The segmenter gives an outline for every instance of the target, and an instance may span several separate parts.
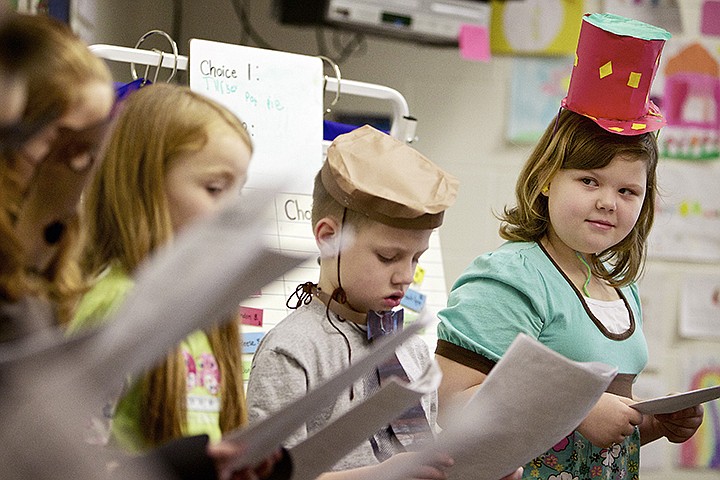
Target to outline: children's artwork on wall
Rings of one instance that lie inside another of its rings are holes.
[[[506,135],[509,142],[530,144],[537,142],[548,125],[558,113],[562,98],[566,95],[573,65],[571,56],[560,58],[513,58],[510,91],[509,111]]]
[[[680,445],[679,466],[689,468],[701,468],[720,469],[720,399],[704,403],[704,421],[693,437]],[[710,356],[689,358],[686,362],[686,375],[687,381],[686,390],[691,390],[720,385],[720,359]]]
[[[698,274],[686,275],[681,290],[681,297],[679,331],[680,335],[687,338],[710,339],[720,339],[720,274]]]
[[[674,34],[683,33],[682,20],[678,0],[604,0],[604,11],[607,12],[631,18],[663,28]]]
[[[264,332],[260,331],[247,332],[243,331],[242,334],[242,354],[254,354],[256,351],[258,346],[264,335]]]
[[[710,53],[714,50],[696,41],[691,43],[675,42],[673,51],[669,52],[662,68],[664,76],[664,85],[662,108],[667,120],[667,125],[659,136],[662,156],[671,158],[695,160],[716,159],[720,157],[720,144],[718,138],[720,131],[720,57],[716,48],[714,53]]]
[[[492,0],[490,32],[490,46],[493,54],[554,55],[573,55],[577,43],[580,30],[584,2],[580,0],[515,0],[511,2]]]
[[[702,5],[701,14],[701,23],[700,30],[703,35],[716,36],[720,36],[720,0],[705,0]]]
[[[667,260],[699,262],[720,262],[720,190],[716,187],[720,176],[720,162],[686,162],[661,159],[658,168],[659,195],[656,201],[655,222],[650,234],[648,254],[651,258]],[[660,135],[664,135],[664,128]]]

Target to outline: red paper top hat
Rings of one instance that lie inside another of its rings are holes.
[[[664,29],[617,15],[593,13],[584,15],[581,27],[574,65],[567,95],[562,101],[562,107],[590,118],[607,131],[624,135],[636,135],[660,129],[666,122],[659,109],[649,98],[651,84],[657,71],[664,42],[672,36]]]

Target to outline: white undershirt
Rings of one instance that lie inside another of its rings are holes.
[[[589,308],[595,316],[605,327],[610,333],[619,334],[626,332],[630,327],[630,316],[624,301],[620,299],[609,301],[598,300],[586,297],[584,299]]]

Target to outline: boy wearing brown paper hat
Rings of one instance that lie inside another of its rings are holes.
[[[370,351],[372,338],[402,324],[402,311],[397,308],[413,278],[418,259],[427,250],[432,230],[442,224],[444,211],[455,202],[458,180],[442,170],[409,146],[369,126],[365,126],[337,138],[329,148],[326,162],[316,177],[313,195],[312,221],[316,242],[320,251],[320,277],[317,285],[309,282],[298,287],[296,310],[266,334],[255,354],[248,387],[248,409],[251,423],[267,416],[336,375]],[[386,460],[401,452],[414,449],[433,436],[437,407],[435,393],[402,417],[404,421],[381,430],[335,465],[334,470],[365,469],[346,474],[381,478]],[[306,426],[288,439],[286,447],[296,445],[378,391],[384,374],[382,366],[377,375],[358,381],[321,416],[307,419]],[[413,380],[420,376],[430,361],[428,348],[420,338],[414,338],[398,348],[393,365],[385,365],[395,373]],[[416,478],[444,478],[452,460],[443,455],[433,458],[418,458]],[[339,471],[330,476],[344,476]]]

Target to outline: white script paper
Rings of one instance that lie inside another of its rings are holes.
[[[644,414],[664,414],[674,412],[720,398],[720,385],[717,385],[687,392],[665,396],[639,402],[629,406]]]
[[[288,254],[269,248],[265,238],[265,218],[262,214],[272,200],[274,192],[257,191],[242,198],[207,221],[181,233],[173,245],[161,251],[138,273],[135,286],[113,320],[102,334],[96,354],[98,360],[108,359],[108,352],[113,352],[113,364],[120,362],[125,374],[139,371],[153,363],[195,329],[206,328],[226,321],[236,314],[240,301],[249,297],[273,280],[308,259],[308,254]]]
[[[548,450],[573,431],[586,416],[616,375],[617,369],[601,363],[581,363],[572,361],[548,348],[524,334],[520,334],[465,406],[456,410],[428,452],[446,452],[454,458],[455,464],[450,471],[450,479],[498,480]],[[398,479],[406,477],[409,465],[391,474],[386,478]]]

